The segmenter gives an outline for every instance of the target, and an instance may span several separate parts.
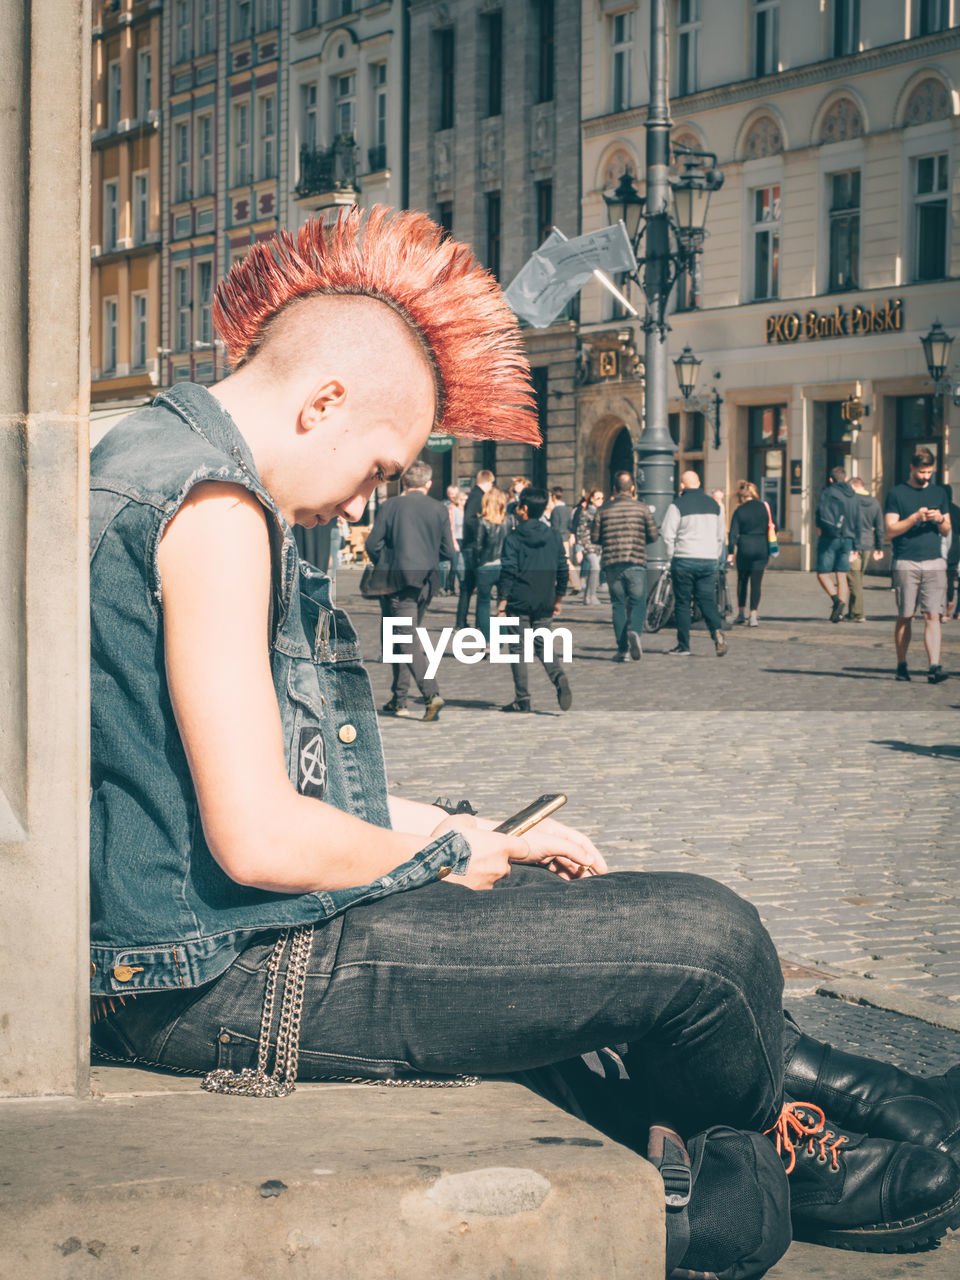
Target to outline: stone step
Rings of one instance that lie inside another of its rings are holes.
[[[663,1280],[664,1207],[661,1178],[648,1162],[514,1083],[486,1081],[473,1088],[385,1088],[346,1084],[302,1084],[286,1099],[246,1099],[206,1094],[194,1080],[123,1068],[97,1067],[90,1100],[23,1099],[0,1104],[0,1275],[6,1280],[220,1280],[266,1280],[278,1276],[352,1280],[483,1280],[507,1275],[521,1280]]]

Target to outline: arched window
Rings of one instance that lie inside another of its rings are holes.
[[[745,138],[743,156],[746,161],[780,154],[783,148],[783,140],[778,124],[771,116],[761,116],[752,125]]]
[[[904,122],[907,126],[918,125],[948,118],[952,115],[950,96],[947,88],[939,79],[928,77],[918,84],[909,97],[905,111]]]
[[[862,137],[864,131],[863,120],[860,110],[854,100],[848,97],[843,97],[834,102],[825,115],[822,123],[818,140],[821,145]]]

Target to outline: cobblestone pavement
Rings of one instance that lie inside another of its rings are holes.
[[[894,682],[892,597],[882,578],[867,579],[867,624],[827,623],[828,602],[811,575],[775,571],[766,575],[760,628],[731,628],[728,655],[718,661],[706,633],[694,630],[690,660],[667,657],[674,631],[645,636],[643,660],[615,665],[608,605],[588,609],[570,597],[560,621],[574,632],[573,708],[564,715],[542,670],[530,681],[536,714],[507,717],[498,708],[513,697],[508,666],[443,662],[438,679],[447,702],[437,723],[381,719],[390,786],[413,799],[468,795],[483,813],[504,816],[545,790],[564,790],[570,801],[560,816],[592,835],[614,868],[679,869],[709,874],[755,902],[788,966],[787,1005],[810,1034],[930,1075],[960,1061],[960,1034],[910,1017],[814,994],[822,973],[874,980],[872,990],[934,1002],[955,1025],[960,1007],[960,797],[960,622],[945,626],[944,664],[952,679],[938,686],[927,685],[919,624],[911,653],[915,674],[910,685]],[[960,1233],[953,1231],[937,1250],[913,1256],[874,1255],[794,1243],[769,1280],[907,1280],[955,1280],[960,1273]],[[380,665],[378,607],[356,596],[357,572],[341,573],[339,593],[361,630],[378,704],[389,697],[389,670]],[[439,598],[427,618],[432,632],[455,624],[455,599]]]
[[[865,625],[827,622],[829,603],[811,574],[767,572],[759,628],[728,631],[729,654],[717,660],[707,633],[694,630],[690,659],[666,656],[676,639],[673,630],[645,636],[643,661],[616,665],[608,605],[588,608],[569,596],[561,620],[573,633],[573,708],[564,715],[541,668],[532,672],[533,715],[508,717],[498,709],[513,697],[508,665],[465,666],[446,656],[438,677],[447,704],[435,724],[381,718],[391,788],[414,799],[468,795],[484,814],[505,815],[545,790],[563,790],[570,799],[561,817],[592,835],[614,869],[679,869],[717,877],[756,904],[783,957],[828,973],[874,979],[895,991],[956,1007],[960,1004],[960,795],[960,621],[944,625],[944,666],[952,678],[939,686],[926,683],[921,623],[914,625],[911,684],[894,682],[892,597],[882,578],[868,578]],[[389,669],[379,664],[379,608],[357,596],[358,573],[340,571],[339,596],[360,629],[378,704],[389,697]],[[455,624],[455,599],[441,596],[427,617],[432,632]]]

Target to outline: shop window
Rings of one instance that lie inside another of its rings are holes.
[[[613,15],[610,21],[612,112],[620,112],[630,107],[632,95],[632,12]]]
[[[754,278],[753,283],[753,299],[760,300],[779,297],[780,228],[781,210],[780,185],[772,185],[753,190],[751,194]]]
[[[825,447],[826,453],[824,477],[828,477],[834,467],[842,467],[849,472],[849,461],[852,445],[851,425],[842,415],[842,401],[826,402],[826,430]]]
[[[858,170],[829,175],[831,198],[829,220],[829,272],[828,289],[833,292],[858,288],[860,240],[860,174]]]
[[[943,279],[946,273],[947,223],[948,202],[947,197],[947,154],[937,154],[918,158],[914,163],[914,235],[915,241],[914,260],[915,264],[914,279],[919,281]]]
[[[942,421],[938,414],[934,395],[896,397],[896,473],[891,483],[904,482],[908,477],[910,460],[917,448],[923,446],[931,450],[936,459],[935,483],[943,483],[943,432]]]
[[[776,73],[779,69],[779,0],[754,0],[754,73],[757,78]]]
[[[778,528],[783,527],[784,505],[784,479],[786,468],[787,426],[786,405],[752,406],[748,411],[748,478],[755,484],[762,499],[768,503]]]
[[[706,422],[703,413],[699,412],[685,412],[668,414],[668,428],[676,446],[674,457],[674,492],[679,494],[679,477],[685,471],[694,471],[703,483],[705,474],[705,450]]]
[[[677,0],[676,7],[677,77],[677,95],[682,96],[695,93],[699,90],[700,29],[700,0]]]

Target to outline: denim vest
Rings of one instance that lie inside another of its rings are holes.
[[[157,563],[159,539],[195,484],[214,480],[242,486],[257,496],[267,514],[272,546],[271,668],[281,717],[287,772],[293,787],[385,829],[390,827],[382,748],[372,693],[354,629],[343,611],[332,608],[327,577],[299,558],[292,533],[258,476],[249,447],[219,403],[201,386],[182,383],[112,429],[91,454],[92,793],[91,798],[91,991],[100,995],[195,986],[220,975],[258,932],[325,920],[357,904],[431,882],[441,866],[463,870],[470,848],[457,832],[435,839],[408,861],[369,884],[338,890],[291,894],[273,893],[239,885],[222,870],[206,846],[193,783],[174,717],[165,678],[161,586]]]

